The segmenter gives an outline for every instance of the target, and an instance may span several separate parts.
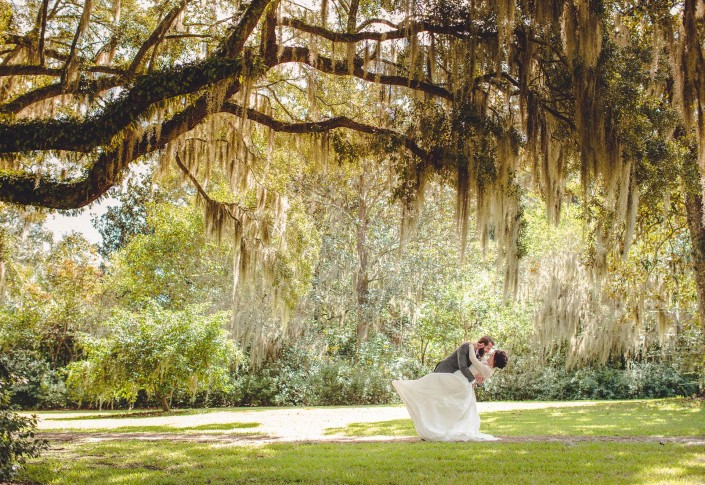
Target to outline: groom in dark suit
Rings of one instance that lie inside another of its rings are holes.
[[[475,378],[470,370],[471,362],[470,363],[469,352],[475,352],[474,346],[470,342],[466,342],[461,345],[449,356],[439,362],[433,372],[436,373],[453,373],[459,369],[470,383],[475,383]],[[495,345],[492,338],[488,336],[483,336],[477,342],[485,345],[476,352],[476,357],[480,358]],[[477,383],[481,385],[479,378]]]

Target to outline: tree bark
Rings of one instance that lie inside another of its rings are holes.
[[[40,9],[38,18],[39,30],[38,54],[39,58],[39,66],[45,66],[45,38],[47,18],[48,6],[49,0],[43,0],[42,5]]]
[[[694,274],[699,304],[701,324],[705,331],[705,226],[703,222],[703,203],[701,195],[686,191],[686,196],[685,201],[688,225],[691,240]]]
[[[369,262],[367,242],[368,218],[366,202],[363,194],[364,175],[360,175],[359,183],[360,196],[358,208],[358,218],[356,230],[356,245],[359,261],[359,266],[356,278],[357,314],[357,324],[356,329],[357,345],[358,351],[361,344],[368,339],[370,326],[368,305],[369,305]]]
[[[170,410],[168,402],[166,395],[162,395],[161,398],[162,410],[165,412],[169,412]]]

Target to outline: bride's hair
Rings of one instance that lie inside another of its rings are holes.
[[[493,366],[496,368],[503,369],[507,365],[508,361],[508,356],[506,352],[502,350],[496,350],[494,353],[494,357]]]

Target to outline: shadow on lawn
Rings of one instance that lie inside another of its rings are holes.
[[[499,436],[639,436],[689,436],[700,437],[705,436],[705,406],[702,400],[681,399],[681,400],[603,403],[582,407],[570,407],[494,412],[481,414],[483,432]],[[416,436],[411,419],[402,419],[381,422],[363,423],[354,423],[342,428],[328,428],[325,434],[341,434],[347,436]]]
[[[160,410],[139,410],[120,412],[99,412],[95,414],[89,414],[67,417],[58,416],[54,417],[45,416],[42,420],[49,421],[57,420],[62,421],[78,421],[100,419],[128,419],[158,417],[166,417],[205,414],[215,412],[220,412],[226,409],[216,408],[193,409],[189,408],[187,409],[173,409],[167,412]]]
[[[507,479],[514,483],[590,483],[594,482],[627,483],[673,482],[698,483],[705,474],[705,446],[688,446],[676,444],[638,443],[429,443],[422,442],[333,444],[279,444],[250,447],[229,446],[220,444],[162,443],[155,447],[153,443],[129,441],[121,443],[87,444],[57,452],[34,462],[24,475],[24,479],[42,483],[130,483],[141,481],[148,483],[279,483],[283,482],[406,483],[459,483],[473,478],[481,469],[490,470],[493,480]]]

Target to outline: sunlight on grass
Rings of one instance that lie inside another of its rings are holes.
[[[193,483],[354,483],[365,484],[388,483],[460,483],[477,478],[478,468],[492,470],[492,480],[519,483],[701,483],[705,474],[705,446],[661,445],[657,443],[430,443],[421,442],[385,443],[280,444],[251,447],[165,442],[158,445],[141,441],[68,445],[32,462],[22,476],[25,481],[53,484],[137,483],[164,484]]]
[[[330,435],[342,434],[348,436],[411,436],[416,435],[411,419],[395,420],[378,422],[364,423],[352,423],[345,427],[335,428],[327,428],[324,434]]]
[[[157,444],[133,439],[127,434],[119,440],[79,444],[63,443],[32,462],[21,477],[24,482],[48,484],[140,483],[161,484],[199,483],[428,483],[453,484],[475,479],[479,468],[492,470],[492,479],[516,483],[665,483],[686,484],[705,483],[705,445],[651,442],[586,442],[578,440],[474,443],[383,442],[373,443],[275,444],[257,446],[161,441]],[[501,436],[679,436],[705,438],[705,407],[703,401],[680,399],[649,401],[607,402],[558,410],[554,408],[482,414],[482,431]],[[343,428],[329,428],[326,433],[353,436],[417,436],[410,419],[352,424]],[[260,423],[222,423],[179,428],[175,426],[128,426],[115,429],[83,430],[79,432],[154,432],[163,433],[234,432],[251,429]]]
[[[562,436],[705,436],[705,402],[697,400],[677,399],[671,400],[624,402],[613,403],[609,402],[580,407],[563,408],[559,411],[552,409],[542,409],[485,413],[481,415],[483,432],[501,436],[547,435]],[[411,419],[370,423],[355,423],[343,428],[330,428],[325,431],[329,434],[342,434],[348,436],[416,436]]]

